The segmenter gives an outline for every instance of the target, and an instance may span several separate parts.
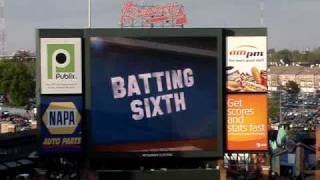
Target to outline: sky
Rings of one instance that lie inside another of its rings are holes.
[[[264,26],[268,28],[268,48],[300,50],[312,49],[320,46],[320,23],[319,19],[320,15],[320,0],[143,0],[148,3],[159,4],[170,2],[177,2],[183,4],[188,17],[188,24],[184,27],[188,28],[197,27],[212,27],[216,28],[229,27],[261,27],[260,18],[262,12],[264,19]],[[6,23],[7,45],[7,51],[10,54],[20,49],[35,51],[36,28],[87,28],[87,0],[5,0],[4,16]],[[119,19],[122,0],[92,0],[92,28],[115,28],[119,27]],[[260,2],[264,1],[263,11],[260,11]]]

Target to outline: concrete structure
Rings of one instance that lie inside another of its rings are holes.
[[[279,90],[281,86],[285,86],[288,81],[293,81],[297,83],[299,85],[301,92],[312,93],[313,93],[320,89],[320,69],[319,67],[315,67],[311,68],[312,67],[292,66],[272,66],[269,68],[268,77],[268,87],[270,91],[277,91]]]

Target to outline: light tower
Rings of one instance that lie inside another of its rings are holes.
[[[261,26],[265,26],[264,21],[264,0],[260,0],[260,24]]]
[[[4,9],[5,5],[4,0],[0,0],[0,57],[3,57],[7,55],[6,48],[6,24],[4,14]]]

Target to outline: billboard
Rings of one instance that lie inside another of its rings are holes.
[[[242,150],[249,151],[255,151],[268,150],[268,139],[267,116],[267,95],[263,94],[229,94],[227,98],[227,150],[232,151],[238,151]]]
[[[80,152],[81,150],[82,132],[81,128],[82,112],[82,97],[76,96],[69,96],[67,97],[41,97],[41,110],[40,137],[41,153],[63,153]]]
[[[81,38],[41,38],[40,41],[41,67],[41,94],[78,94],[82,93],[82,71],[81,69],[82,65]]]
[[[318,124],[315,132],[316,136],[316,161],[319,162],[320,160],[320,128]]]
[[[221,83],[223,78],[222,63],[217,53],[218,37],[141,37],[137,38],[98,36],[90,38],[90,110],[90,140],[93,153],[117,153],[138,154],[144,157],[175,156],[182,152],[209,152],[205,156],[217,156],[217,152],[221,153],[222,147],[221,137],[222,133],[221,126],[222,117],[223,87]],[[191,156],[202,156],[196,153]]]
[[[266,36],[232,36],[227,38],[227,50],[226,54],[227,62],[227,88],[229,92],[267,92],[267,40]]]

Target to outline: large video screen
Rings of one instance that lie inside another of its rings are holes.
[[[212,157],[222,153],[222,137],[223,75],[223,70],[218,48],[218,37],[141,37],[137,38],[127,37],[110,37],[106,36],[100,37],[90,37],[90,86],[90,111],[89,115],[90,129],[89,139],[93,153],[116,153],[117,155],[130,154],[146,157],[163,156],[175,156],[180,155],[192,157]]]

